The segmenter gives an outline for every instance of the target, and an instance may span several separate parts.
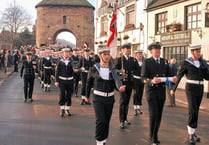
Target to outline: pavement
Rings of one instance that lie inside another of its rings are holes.
[[[13,73],[10,77],[6,78],[4,82],[0,87],[0,145],[95,145],[95,115],[93,105],[85,105],[81,106],[80,103],[81,98],[72,97],[72,105],[71,109],[72,116],[63,118],[59,117],[59,108],[58,104],[59,96],[59,90],[53,84],[50,92],[45,92],[41,89],[39,81],[36,78],[35,83],[33,96],[34,102],[32,103],[24,103],[23,100],[24,93],[23,88],[23,80],[21,80],[18,73]],[[133,101],[133,96],[130,100],[128,119],[132,124],[128,126],[123,130],[119,129],[119,101],[120,97],[116,91],[113,113],[110,124],[110,131],[107,145],[150,145],[149,138],[149,115],[147,102],[145,95],[143,98],[143,115],[134,116]],[[183,145],[187,144],[187,131],[186,127],[188,114],[187,106],[181,103],[177,102],[177,107],[174,108],[165,106],[163,113],[163,116],[159,133],[159,138],[161,142],[161,145]],[[199,111],[199,125],[196,133],[201,139],[201,143],[196,145],[209,145],[208,131],[209,129],[209,112],[203,111]]]
[[[0,71],[0,86],[11,74],[12,76],[14,67],[12,66],[8,68],[6,73],[5,74],[4,69],[1,68]]]

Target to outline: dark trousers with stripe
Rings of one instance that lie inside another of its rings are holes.
[[[96,133],[95,137],[97,141],[102,141],[108,138],[109,130],[109,125],[112,114],[114,103],[114,96],[109,97],[105,97],[99,96],[95,95],[97,96],[94,96],[94,102],[93,100],[94,109],[96,117]]]

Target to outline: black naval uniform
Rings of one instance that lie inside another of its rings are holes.
[[[72,62],[69,60],[67,61],[63,59],[62,59],[58,62],[57,66],[56,75],[56,82],[59,82],[60,94],[59,104],[62,112],[61,116],[63,117],[64,115],[64,109],[69,112],[66,112],[67,115],[70,116],[69,110],[72,103],[71,101],[71,97],[73,92],[74,79],[73,78],[73,71]]]
[[[137,115],[138,110],[141,115],[142,113],[142,111],[140,107],[142,106],[142,100],[144,88],[144,84],[141,78],[141,72],[142,64],[143,60],[139,62],[138,62],[136,58],[135,64],[136,62],[136,66],[134,70],[134,90],[135,90],[133,98],[133,103],[136,108],[134,108],[136,112],[135,111],[135,115]]]
[[[199,108],[202,100],[204,87],[203,81],[204,79],[209,80],[209,72],[207,63],[204,60],[200,59],[199,60],[200,66],[195,66],[194,61],[191,59],[193,58],[187,58],[183,63],[183,64],[177,75],[178,80],[176,84],[173,89],[175,91],[181,79],[185,74],[187,79],[186,88],[186,95],[187,97],[189,110],[188,125],[187,127],[191,128],[195,131],[196,127],[197,129],[198,122],[198,118]],[[190,135],[195,135],[194,132]],[[191,136],[190,140],[191,139],[195,136]]]
[[[81,92],[82,100],[81,105],[84,105],[85,103],[84,99],[85,99],[86,92],[86,88],[87,78],[89,70],[93,65],[93,60],[90,56],[87,58],[84,57],[81,59],[80,66],[81,67],[85,70],[82,70],[81,76],[82,84]]]
[[[109,125],[112,113],[115,100],[114,97],[115,82],[114,81],[111,74],[111,71],[109,71],[109,79],[105,78],[103,78],[100,74],[100,70],[102,71],[100,67],[100,64],[95,64],[90,70],[87,83],[87,90],[86,97],[89,98],[90,96],[91,89],[94,88],[93,95],[93,101],[96,118],[96,133],[95,137],[98,142],[100,142],[104,141],[103,143],[105,143],[105,140],[108,138],[109,129]]]
[[[120,70],[124,69],[125,70],[125,74],[127,74],[127,79],[126,77],[123,81],[123,85],[126,85],[126,87],[125,91],[120,93],[120,104],[119,115],[120,123],[128,122],[126,123],[130,124],[127,119],[128,112],[130,99],[132,92],[133,87],[134,89],[133,72],[133,71],[136,65],[135,61],[137,61],[134,58],[129,56],[127,59],[125,56],[121,56],[123,57],[118,58],[115,65],[116,69]]]
[[[142,67],[142,71],[141,75],[142,79],[146,82],[146,86],[147,100],[149,109],[150,127],[150,140],[155,143],[158,144],[159,142],[158,137],[158,133],[160,126],[162,115],[164,105],[166,97],[166,88],[165,83],[153,84],[152,85],[151,80],[155,77],[169,77],[170,75],[169,66],[167,60],[160,58],[160,63],[156,61],[154,57],[151,57],[145,60],[144,61]]]
[[[24,60],[23,63],[22,67],[21,68],[20,77],[23,77],[24,81],[24,92],[25,100],[26,102],[29,97],[30,101],[32,101],[33,88],[34,86],[35,72],[36,70],[32,67],[35,65],[37,69],[37,65],[35,60],[31,60],[31,61]]]
[[[78,85],[81,78],[79,77],[81,76],[80,71],[75,73],[74,74],[74,92],[76,97],[78,94]],[[74,56],[76,55],[72,55],[71,60],[72,58],[73,68],[74,69],[80,69],[80,63],[81,59],[79,55]]]
[[[18,63],[19,59],[18,56],[18,52],[16,52],[13,57],[14,68],[14,72],[18,72]]]
[[[45,90],[46,92],[48,88],[48,92],[50,90],[51,78],[52,72],[53,74],[52,69],[52,57],[44,57],[43,60],[44,76],[44,84]]]

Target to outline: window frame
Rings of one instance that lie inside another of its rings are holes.
[[[159,13],[155,15],[155,34],[158,35],[162,33],[166,33],[166,27],[168,24],[168,11],[164,11],[164,12]],[[159,30],[163,28],[164,30],[164,32],[160,31]],[[161,16],[160,22],[159,20],[159,16]],[[164,19],[162,19],[162,17],[164,14]],[[159,27],[159,22],[161,25],[161,27]],[[162,27],[162,25],[164,22],[164,27]]]

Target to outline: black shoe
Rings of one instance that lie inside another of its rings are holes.
[[[67,116],[71,116],[71,114],[69,110],[65,110],[65,112]]]
[[[80,105],[85,105],[85,100],[83,98],[80,103]]]
[[[86,102],[85,100],[85,105],[91,105],[91,103],[90,102]]]
[[[33,102],[33,99],[31,98],[28,100],[31,102]]]
[[[131,121],[130,123],[127,119],[125,122],[127,125],[131,125]]]
[[[27,99],[24,99],[25,104],[27,101]]]
[[[61,109],[60,116],[63,117],[64,117],[65,111],[64,109]]]
[[[143,112],[141,109],[137,109],[140,115],[144,114],[143,113]]]
[[[189,135],[191,134],[189,134],[188,138],[188,142],[191,144],[195,144],[195,139],[194,134]]]
[[[197,142],[201,142],[201,138],[199,137],[195,134],[193,134],[194,136],[195,141]]]
[[[124,129],[125,127],[125,123],[123,122],[121,123],[120,124],[120,129]]]
[[[138,114],[137,109],[135,109],[134,115],[137,116]]]
[[[44,91],[47,92],[47,87],[44,87]]]

